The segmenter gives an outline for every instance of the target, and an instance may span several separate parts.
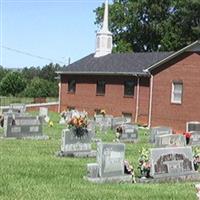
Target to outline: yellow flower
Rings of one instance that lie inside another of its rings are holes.
[[[52,127],[54,126],[53,120],[52,122],[50,119],[49,124],[49,126]]]
[[[99,112],[103,115],[107,114],[105,113],[107,112],[103,109]]]

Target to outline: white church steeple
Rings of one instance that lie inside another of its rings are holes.
[[[112,34],[108,29],[108,0],[105,0],[105,4],[104,17],[102,29],[97,33],[96,38],[96,51],[94,57],[99,57],[104,56],[108,54],[112,53]]]

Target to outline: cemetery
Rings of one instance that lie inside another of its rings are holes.
[[[96,43],[94,52],[78,60],[73,56],[79,56],[80,47],[86,51],[89,44],[86,39],[83,43],[84,32],[89,28],[82,22],[81,11],[84,5],[84,10],[91,9],[90,4],[96,2],[68,1],[40,1],[42,6],[35,6],[39,1],[31,1],[28,8],[24,6],[25,1],[20,1],[20,11],[31,11],[26,25],[25,12],[15,12],[14,6],[10,6],[1,1],[1,23],[5,19],[9,22],[15,21],[12,25],[8,23],[7,27],[18,31],[10,31],[22,43],[32,45],[36,40],[36,47],[48,47],[45,53],[52,56],[42,56],[42,49],[36,49],[37,54],[27,52],[25,46],[20,50],[11,45],[11,47],[0,45],[2,49],[11,51],[51,62],[42,69],[28,66],[21,70],[4,70],[2,65],[8,61],[17,61],[18,57],[13,56],[8,60],[10,54],[1,52],[1,69],[0,92],[5,102],[6,96],[34,98],[34,107],[14,101],[3,106],[1,100],[0,127],[0,200],[30,200],[34,199],[39,200],[122,200],[126,199],[153,200],[185,200],[200,199],[200,120],[200,116],[198,100],[199,78],[200,47],[199,32],[200,17],[199,13],[200,5],[199,0],[189,1],[114,1],[105,0],[101,7],[96,7],[94,11],[96,18],[94,23],[100,30],[96,30]],[[63,55],[62,49],[54,45],[64,44],[68,38],[67,45],[67,51],[69,55]],[[75,17],[66,17],[73,26],[65,25],[65,14],[74,13],[78,20],[74,21]],[[11,34],[4,34],[4,24],[1,28],[2,35],[1,40],[8,36],[7,41],[12,41]],[[53,104],[42,104],[51,96],[57,99]],[[59,61],[62,55],[64,59],[69,56],[68,63]],[[58,49],[57,54],[49,54],[48,50]],[[25,43],[26,37],[20,38],[24,33],[30,37]],[[55,36],[59,31],[62,27],[60,37]],[[52,32],[56,39],[51,38]],[[61,67],[57,62],[64,63]],[[35,29],[41,34],[35,34]],[[71,43],[76,48],[70,48]],[[71,58],[76,59],[71,64]],[[16,67],[21,64],[11,64]],[[69,36],[72,28],[73,34]],[[6,16],[3,9],[6,8]],[[18,25],[17,19],[21,19]]]
[[[87,121],[88,126],[82,125],[83,129],[74,129],[78,122],[74,122],[75,117],[79,113],[83,118],[85,113],[81,112],[72,112],[67,122],[60,124],[60,114],[49,112],[42,108],[39,112],[33,112],[15,116],[15,123],[12,122],[12,115],[7,115],[4,124],[13,124],[13,126],[1,129],[0,149],[1,173],[0,183],[1,187],[0,199],[5,199],[8,197],[12,199],[20,199],[22,194],[27,199],[89,199],[90,197],[100,199],[123,199],[121,198],[131,199],[135,196],[139,199],[196,199],[196,190],[195,185],[200,179],[198,168],[200,157],[200,150],[198,146],[186,145],[186,140],[185,136],[178,134],[172,134],[170,127],[155,127],[150,130],[146,129],[141,129],[136,125],[123,122],[119,124],[122,129],[122,135],[127,132],[119,141],[115,141],[116,131],[113,127],[113,122],[108,117],[108,126],[105,134],[104,130],[101,131],[97,128],[99,121],[97,122],[91,118]],[[49,140],[8,140],[5,136],[12,138],[15,134],[19,134],[18,138],[25,137],[24,133],[30,135],[31,131],[39,137],[43,132],[48,135]],[[134,138],[138,142],[126,142],[123,137],[126,138],[128,133],[135,134]],[[54,125],[50,126],[40,118],[48,116]],[[125,169],[127,161],[132,167],[134,173],[127,173]],[[59,151],[59,156],[54,154]],[[24,174],[28,179],[21,175],[19,174]],[[81,121],[82,117],[77,117]],[[63,191],[67,188],[67,192]],[[82,121],[83,124],[87,122]]]

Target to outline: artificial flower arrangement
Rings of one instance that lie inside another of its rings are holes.
[[[67,123],[68,128],[73,130],[71,131],[78,137],[82,137],[89,132],[87,131],[88,119],[87,114],[88,113],[84,112],[80,114],[79,112],[75,112]]]
[[[190,141],[191,135],[192,134],[188,132],[184,132],[183,134],[185,137],[186,141],[186,145],[188,145]]]
[[[140,152],[139,164],[138,168],[140,169],[141,177],[144,178],[150,178],[150,173],[151,165],[149,161],[149,150],[144,148],[142,148],[142,150]]]
[[[100,112],[101,115],[105,116],[106,114],[106,112],[103,108]]]
[[[193,157],[194,169],[197,171],[199,167],[200,163],[200,147],[197,147],[197,146],[193,148]]]

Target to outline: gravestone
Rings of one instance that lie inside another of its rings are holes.
[[[187,122],[186,125],[186,132],[196,131],[200,131],[200,122],[196,121],[190,121],[192,122]]]
[[[21,115],[25,114],[26,109],[26,105],[24,104],[9,104],[11,105],[7,106],[1,108],[1,112],[5,115],[15,114],[16,115]]]
[[[138,126],[133,124],[125,124],[121,126],[122,130],[122,132],[119,137],[119,140],[122,142],[136,142],[138,139]]]
[[[173,132],[171,128],[169,127],[165,127],[159,126],[161,127],[152,127],[150,133],[150,141],[151,143],[155,143],[155,137],[158,135],[163,135],[172,134]]]
[[[41,117],[23,116],[16,116],[6,115],[4,119],[4,133],[5,137],[23,138],[26,137],[38,137],[43,136],[42,125],[42,119]]]
[[[87,126],[87,128],[91,130],[93,135],[97,134],[96,133],[96,124],[94,120],[89,120]]]
[[[173,147],[159,148],[155,148],[151,149],[150,154],[151,171],[151,175],[154,179],[158,178],[159,179],[165,179],[170,180],[174,178],[181,177],[186,179],[199,178],[199,173],[194,170],[193,159],[192,148],[187,146],[188,147]]]
[[[158,147],[177,147],[186,146],[186,141],[184,136],[180,134],[169,134],[165,135],[157,135],[155,138],[155,146]]]
[[[74,134],[73,129],[64,129],[62,132],[61,147],[61,151],[59,154],[60,156],[64,156],[81,157],[95,157],[96,155],[96,151],[93,151],[91,146],[93,135],[90,129],[87,130],[89,131],[82,136],[83,137],[78,137]]]
[[[114,117],[113,119],[112,128],[115,129],[120,126],[124,124],[128,123],[128,122],[125,117]]]
[[[84,178],[92,182],[100,183],[109,182],[132,182],[132,176],[130,175],[126,175],[124,172],[124,166],[125,148],[125,144],[119,143],[101,143],[101,142],[97,144],[97,162],[88,164],[87,167],[88,175]]]
[[[39,116],[45,117],[48,116],[48,108],[44,107],[40,107],[39,110]]]
[[[189,132],[191,133],[190,143],[188,144],[196,146],[197,144],[197,146],[200,145],[200,131],[193,131]]]
[[[99,126],[100,131],[103,132],[108,132],[106,131],[112,128],[112,124],[113,116],[109,115],[104,115],[106,116],[100,115],[96,115],[95,118],[95,122],[97,126],[98,128]]]
[[[10,104],[10,110],[12,110],[17,112],[22,113],[26,112],[26,105],[24,104]]]
[[[60,124],[66,124],[72,117],[72,112],[70,111],[63,111],[60,115],[61,117],[59,123]]]

